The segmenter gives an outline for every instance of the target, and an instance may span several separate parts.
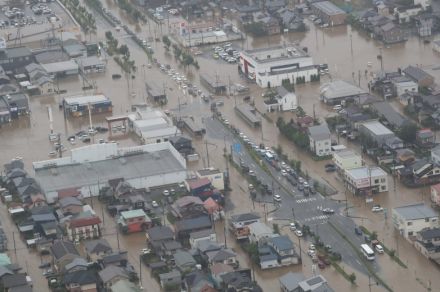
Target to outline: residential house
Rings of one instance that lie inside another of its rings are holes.
[[[428,229],[437,228],[439,227],[439,217],[438,213],[428,206],[423,203],[417,203],[409,205],[393,208],[392,213],[393,224],[396,230],[405,238],[409,240],[414,240],[418,232],[428,228]]]
[[[431,201],[434,205],[435,206],[440,206],[440,184],[436,184],[431,186],[431,197],[430,195]]]
[[[413,17],[414,22],[417,29],[417,34],[421,37],[427,37],[431,36],[434,29],[434,27],[436,20],[434,16],[432,15],[427,14],[424,14]]]
[[[436,163],[425,158],[416,161],[411,165],[412,173],[412,179],[414,183],[420,185],[427,184],[431,184],[439,181],[440,175],[440,165]]]
[[[269,246],[266,245],[258,248],[260,267],[262,270],[266,269],[279,267],[280,265],[278,261],[278,256],[274,250],[269,247]]]
[[[159,274],[159,280],[160,284],[163,289],[167,290],[168,287],[180,286],[182,281],[182,274],[177,270],[173,270],[167,273]]]
[[[278,261],[281,266],[289,265],[294,264],[299,264],[299,256],[296,252],[294,248],[294,244],[293,243],[288,236],[284,235],[282,236],[272,237],[267,240],[267,245],[273,249],[277,253],[278,257]]]
[[[207,240],[214,242],[217,240],[216,234],[214,230],[212,229],[205,229],[203,230],[202,230],[190,233],[189,240],[189,241],[191,248],[195,248],[197,247],[199,242]]]
[[[110,254],[106,254],[102,256],[101,263],[103,267],[107,267],[111,265],[124,267],[126,266],[128,262],[127,257],[127,251],[118,251]]]
[[[46,206],[47,204],[45,196],[43,194],[39,193],[40,194],[31,194],[30,198],[31,200],[31,204],[27,206],[27,207],[31,209],[35,207],[39,207]]]
[[[285,30],[290,31],[301,31],[305,30],[305,25],[302,16],[298,13],[293,10],[284,8],[281,8],[277,13],[277,15],[281,22],[282,29],[285,31]]]
[[[208,259],[209,264],[221,263],[230,265],[234,266],[238,265],[236,257],[237,257],[236,253],[230,249],[224,248],[221,249],[216,251],[212,251],[206,252],[206,255]]]
[[[418,130],[416,134],[416,144],[417,144],[421,147],[431,148],[434,145],[435,141],[435,136],[433,132],[429,128],[425,128],[425,129]]]
[[[89,261],[94,262],[98,261],[103,255],[107,255],[112,253],[112,248],[106,239],[97,239],[95,240],[91,240],[84,243],[86,254]]]
[[[431,149],[431,157],[430,157],[433,163],[434,162],[436,164],[440,164],[440,146],[437,146]]]
[[[10,114],[12,119],[16,119],[20,116],[28,115],[30,112],[28,95],[20,92],[18,93],[12,93],[4,95],[1,97],[8,103],[9,107]]]
[[[203,201],[199,197],[195,196],[183,196],[175,201],[170,207],[172,212],[175,217],[180,218],[192,218],[199,217],[205,214],[206,212],[203,205]],[[210,183],[209,179],[206,180],[211,184]]]
[[[256,222],[248,225],[249,231],[249,240],[250,242],[259,244],[262,243],[266,243],[269,238],[279,235],[274,234],[272,228],[271,228],[267,225],[261,222]]]
[[[332,105],[339,104],[344,101],[356,100],[359,96],[367,93],[366,91],[348,82],[341,80],[337,80],[322,85],[320,88],[320,99],[326,104]]]
[[[222,171],[211,167],[211,168],[202,169],[197,171],[196,174],[198,178],[208,178],[212,186],[216,189],[220,191],[224,191],[224,175]]]
[[[296,109],[298,105],[297,104],[297,98],[296,94],[292,91],[288,91],[284,86],[279,86],[275,88],[275,92],[274,96],[270,98],[265,100],[264,102],[266,106],[266,110],[269,112],[276,111],[291,111]]]
[[[410,150],[412,149],[405,148],[403,149],[397,149],[395,152],[395,160],[396,162],[407,166],[408,165],[412,164],[415,161],[416,157],[414,151]]]
[[[152,221],[144,211],[140,209],[134,209],[136,210],[125,211],[120,213],[120,217],[118,219],[118,224],[121,229],[123,233],[130,233],[137,232],[151,228],[153,224]]]
[[[256,222],[260,222],[260,218],[261,217],[256,214],[252,213],[244,213],[242,214],[232,215],[229,221],[229,228],[233,233],[236,239],[238,240],[243,239],[247,239],[250,233],[249,226],[247,225],[249,225]]]
[[[166,226],[156,226],[151,228],[146,231],[147,243],[152,246],[155,250],[161,248],[164,242],[173,241],[175,238],[173,230],[170,227]]]
[[[216,287],[222,287],[223,285],[223,281],[222,276],[226,274],[234,271],[234,269],[232,266],[220,263],[216,263],[209,267],[211,273],[210,274],[214,282]]]
[[[223,207],[211,197],[206,200],[205,201],[203,204],[206,211],[211,217],[215,221],[220,219],[223,217],[224,217]]]
[[[324,292],[335,292],[329,285],[326,279],[321,275],[312,276],[312,277],[304,280],[304,275],[290,272],[283,276],[279,279],[282,292]]]
[[[105,268],[98,272],[98,274],[100,282],[100,286],[107,290],[108,290],[117,282],[124,279],[129,280],[130,278],[127,272],[124,268],[117,266],[112,266],[112,265]]]
[[[60,272],[63,274],[70,273],[82,270],[84,271],[88,270],[89,266],[89,264],[85,259],[81,257],[74,258],[71,262],[64,266],[63,270]]]
[[[421,252],[424,256],[431,260],[432,260],[438,264],[440,263],[440,228],[436,227],[431,229],[425,229],[421,231],[416,234],[416,239],[414,243],[415,248]]]
[[[434,83],[434,77],[431,75],[427,73],[422,69],[418,67],[412,66],[411,65],[406,68],[403,71],[404,74],[418,84],[419,87],[429,87],[433,85]]]
[[[193,232],[212,228],[212,223],[209,217],[207,216],[203,216],[199,217],[186,219],[183,219],[179,221],[176,222],[175,225],[176,234],[178,238],[184,238],[189,237],[189,235]]]
[[[173,256],[175,263],[176,267],[180,272],[185,273],[194,269],[197,263],[191,254],[187,251],[182,250],[178,250]]]
[[[76,197],[65,197],[67,198],[63,198],[58,201],[58,204],[62,211],[64,215],[72,215],[81,213],[83,210],[83,203]]]
[[[67,291],[72,292],[94,292],[98,291],[97,286],[97,277],[94,272],[82,270],[66,274],[63,278],[62,281]]]
[[[418,84],[411,80],[409,77],[405,76],[400,76],[392,79],[392,82],[394,87],[394,91],[396,96],[399,97],[406,93],[417,93],[418,91]]]
[[[407,41],[408,37],[406,31],[399,26],[391,22],[389,22],[379,27],[375,27],[374,29],[375,37],[386,44],[390,44],[402,42]]]
[[[93,239],[97,238],[101,236],[100,225],[102,223],[101,219],[97,216],[90,216],[88,217],[84,217],[74,218],[67,222],[66,226],[67,234],[68,238],[73,241],[79,241],[85,239]]]
[[[378,121],[369,121],[362,123],[359,128],[359,130],[361,134],[361,139],[363,138],[362,135],[364,135],[366,139],[370,139],[373,143],[377,144],[377,146],[381,147],[385,145],[388,139],[396,137],[394,133],[393,132]],[[367,147],[371,145],[366,145]]]
[[[72,242],[66,241],[58,240],[54,242],[50,248],[51,256],[52,254],[53,265],[57,271],[62,271],[65,266],[66,265],[71,262],[76,258],[80,257],[80,255],[75,246]]]
[[[308,128],[309,144],[310,149],[315,155],[320,157],[330,155],[331,153],[331,135],[327,125],[323,124],[321,125],[313,126]]]
[[[236,271],[230,272],[226,274],[221,275],[223,285],[222,286],[225,291],[241,291],[243,292],[248,291],[252,291],[256,292],[263,291],[252,279],[252,271],[249,269],[241,269]]]
[[[24,46],[19,47],[9,48],[0,51],[0,64],[5,71],[15,71],[19,70],[23,68],[34,61],[34,58],[30,49]]]
[[[22,291],[28,291],[30,290],[25,290],[29,287],[26,274],[22,273],[18,273],[20,274],[14,274],[10,275],[8,274],[3,277],[0,281],[5,292],[18,291],[22,289],[24,290]]]
[[[267,35],[270,35],[279,34],[281,29],[278,20],[269,14],[261,12],[255,12],[253,15],[254,20],[253,18],[254,23],[261,23],[264,31]]]
[[[208,239],[204,239],[206,240],[198,241],[197,243],[195,246],[195,247],[199,252],[201,255],[206,256],[206,254],[209,252],[222,250],[220,249],[224,248],[223,246],[215,241],[213,241]]]
[[[378,116],[382,119],[386,120],[391,127],[397,130],[397,129],[401,129],[402,127],[411,123],[412,122],[396,111],[390,104],[391,103],[386,102],[382,101],[384,102],[379,102],[372,105],[372,110],[377,113]]]
[[[58,226],[57,222],[48,222],[46,223],[42,223],[41,225],[41,229],[43,233],[44,236],[49,239],[56,239],[58,236]],[[61,235],[61,230],[60,233]]]
[[[309,127],[314,125],[314,121],[313,117],[306,115],[305,116],[299,117],[297,117],[296,122],[297,125],[302,129],[307,129]]]
[[[178,250],[182,249],[182,244],[179,242],[175,240],[173,240],[169,241],[163,242],[160,248],[156,249],[156,253],[157,251],[160,255],[171,256]]]
[[[204,273],[200,271],[195,271],[186,275],[184,279],[184,283],[186,291],[190,291],[211,292],[217,292],[217,289],[214,288],[214,284],[212,282],[205,273]]]

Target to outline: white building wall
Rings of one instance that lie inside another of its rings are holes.
[[[362,165],[362,157],[354,153],[352,156],[344,157],[339,156],[336,151],[333,155],[333,160],[335,164],[339,169],[344,170],[361,167]]]
[[[405,93],[414,92],[414,93],[418,91],[418,86],[415,82],[409,81],[407,82],[403,82],[397,83],[395,84],[396,92],[397,96],[399,97]]]
[[[426,228],[431,228],[438,227],[438,217],[428,219],[428,222],[425,221],[425,219],[409,220],[408,221],[401,217],[398,213],[393,210],[393,223],[395,227],[400,233],[404,238],[409,239],[409,236],[416,236],[417,233]]]
[[[331,154],[331,139],[327,139],[316,141],[309,137],[310,141],[310,149],[318,156],[326,156]]]
[[[310,82],[311,80],[311,76],[313,75],[317,75],[319,74],[317,69],[315,68],[310,68],[312,69],[307,69],[305,70],[286,73],[284,73],[273,75],[269,75],[265,74],[261,75],[260,74],[256,74],[256,81],[259,86],[263,88],[267,88],[270,83],[270,87],[274,87],[281,86],[282,84],[282,80],[286,79],[290,79],[291,83],[296,83],[296,78],[299,77],[305,77],[305,82]]]

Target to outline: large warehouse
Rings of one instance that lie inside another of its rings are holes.
[[[186,161],[169,142],[122,148],[118,148],[117,143],[96,144],[71,150],[71,156],[46,161],[34,162],[33,166],[35,173],[35,177],[46,197],[48,204],[56,201],[60,193],[76,191],[84,197],[97,196],[100,188],[108,184],[108,181],[122,178],[132,186],[138,188],[148,188],[183,182],[186,178]]]
[[[304,78],[304,82],[310,82],[313,75],[318,76],[318,70],[313,63],[313,59],[303,49],[293,45],[279,45],[279,46],[242,51],[240,57],[240,68],[243,74],[248,78],[255,81],[262,88],[281,86],[284,79],[289,79],[291,83],[297,83],[298,78]]]

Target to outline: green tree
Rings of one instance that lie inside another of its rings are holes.
[[[127,60],[130,56],[129,48],[124,44],[125,45],[121,45],[118,50],[120,52],[118,53],[124,56],[127,57]]]
[[[356,276],[355,273],[353,273],[349,275],[349,281],[353,284],[354,284],[356,280]]]
[[[410,122],[403,125],[398,132],[398,136],[405,142],[414,142],[416,138],[416,134],[418,129],[418,126],[414,123]]]
[[[273,230],[275,234],[280,234],[280,232],[279,225],[274,223],[273,226]]]
[[[171,46],[171,42],[168,36],[164,35],[162,39],[162,41],[164,44],[167,50],[169,50],[170,46]]]
[[[377,232],[375,231],[373,231],[370,236],[370,239],[373,240],[377,240],[378,236]]]

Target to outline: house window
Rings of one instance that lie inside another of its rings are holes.
[[[411,226],[412,224],[412,222],[407,222],[407,226]]]
[[[408,236],[412,236],[413,234],[413,232],[411,230],[409,233],[408,231]]]
[[[380,183],[379,182],[379,179],[375,179],[374,182],[376,184]]]
[[[382,184],[383,183],[386,181],[385,178],[383,178],[380,180]]]
[[[385,190],[386,188],[386,186],[381,186],[381,190]]]
[[[425,222],[429,222],[429,218],[425,218]]]

